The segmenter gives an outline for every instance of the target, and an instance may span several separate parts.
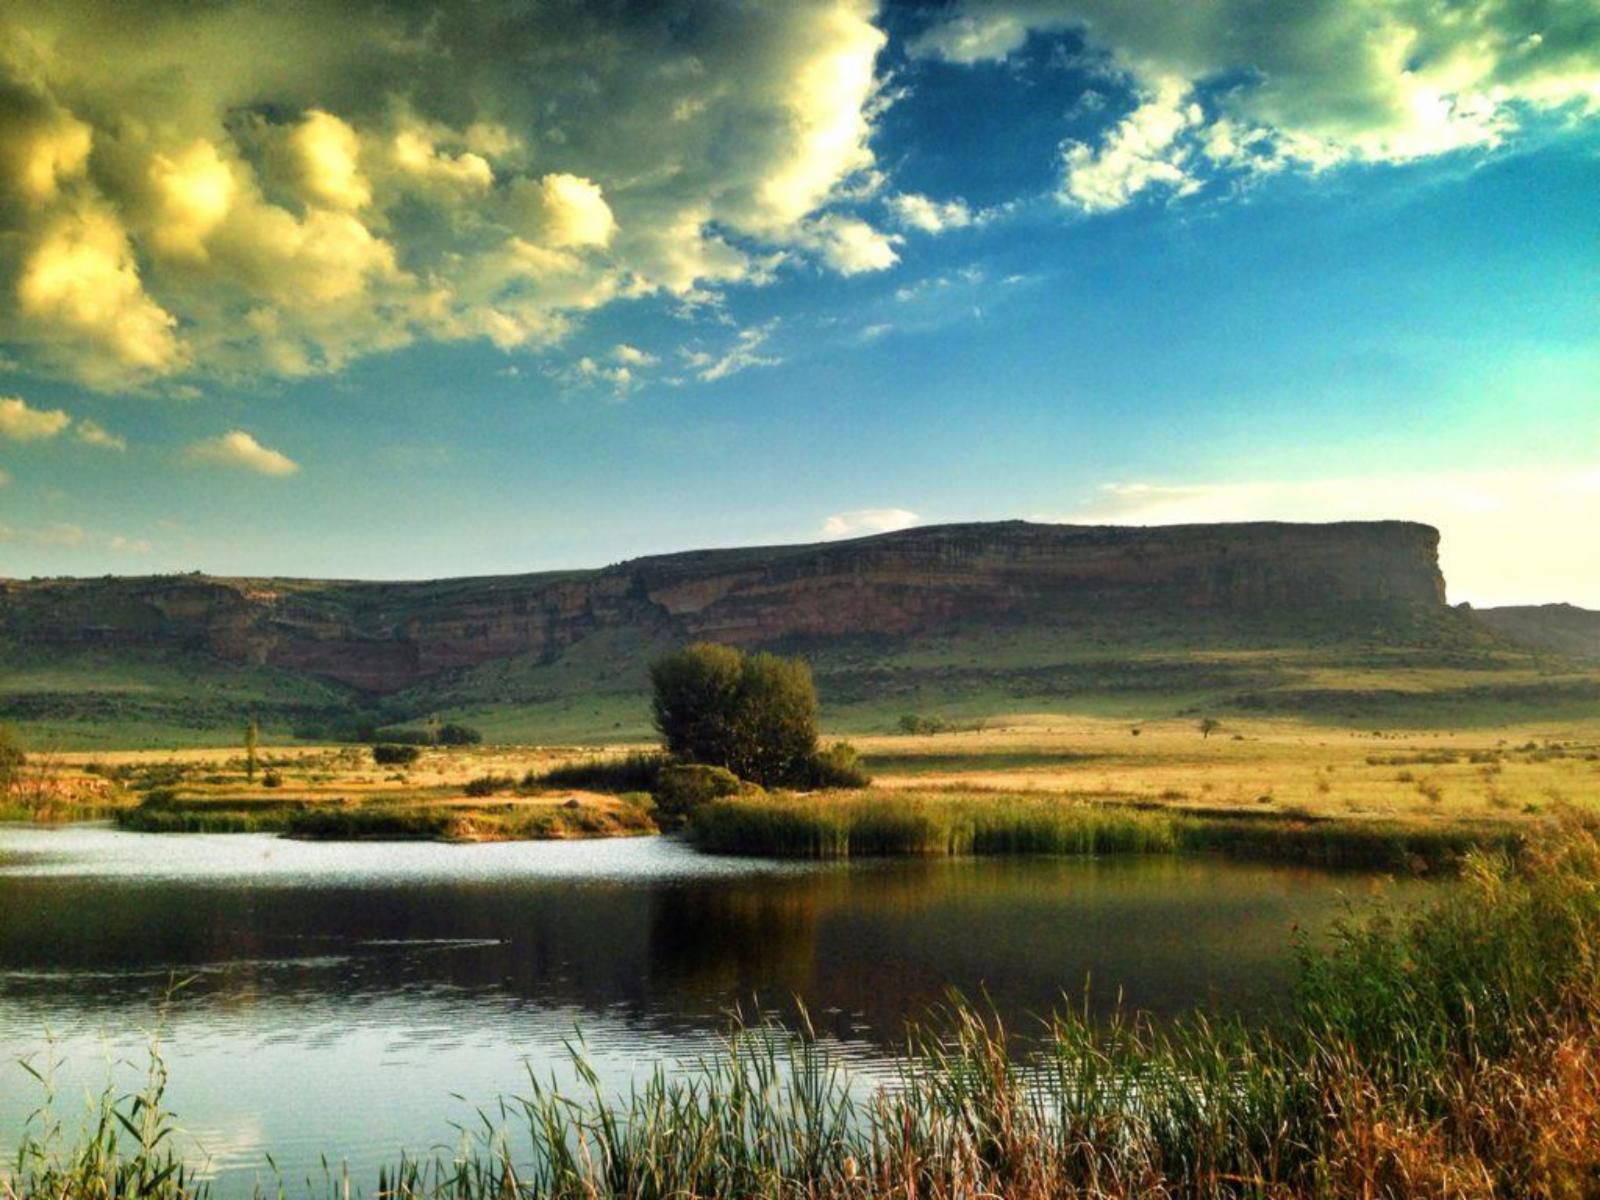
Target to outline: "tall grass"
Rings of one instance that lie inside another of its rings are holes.
[[[717,1054],[682,1075],[658,1071],[621,1098],[607,1094],[579,1054],[580,1093],[562,1094],[533,1080],[529,1094],[486,1115],[474,1149],[448,1160],[404,1160],[380,1176],[378,1196],[467,1199],[660,1200],[683,1197],[887,1198],[1164,1198],[1593,1197],[1600,1174],[1600,847],[1593,827],[1572,826],[1518,857],[1473,855],[1462,886],[1420,913],[1351,920],[1326,948],[1304,947],[1293,1014],[1270,1031],[1196,1019],[1162,1027],[1135,1018],[1098,1026],[1070,1013],[1051,1019],[1026,1053],[995,1017],[957,1000],[943,1018],[913,1036],[894,1087],[862,1089],[804,1028],[737,1027]],[[22,1197],[187,1196],[185,1179],[174,1170],[137,1189],[122,1186],[102,1144],[70,1149],[27,1143],[4,1193]]]
[[[625,755],[593,758],[562,764],[542,773],[529,772],[522,781],[525,787],[563,787],[617,793],[654,791],[660,770],[669,760],[659,752],[633,752]]]
[[[898,855],[1167,853],[1201,851],[1347,867],[1417,868],[1456,864],[1472,849],[1514,850],[1521,836],[1505,829],[1376,821],[1320,820],[1275,814],[1253,818],[1103,804],[1062,797],[862,792],[840,797],[775,795],[729,797],[696,809],[689,830],[697,846],[711,852],[818,858]]]

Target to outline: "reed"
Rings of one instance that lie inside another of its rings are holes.
[[[1474,849],[1515,852],[1524,835],[1505,826],[1389,821],[1328,820],[1277,813],[1246,817],[1236,812],[1216,814],[1100,802],[1061,796],[865,791],[837,797],[784,795],[727,797],[696,810],[689,829],[697,847],[710,852],[824,859],[892,855],[1041,854],[1070,855],[1211,852],[1251,858],[1314,863],[1327,866],[1420,869],[1452,867]]]

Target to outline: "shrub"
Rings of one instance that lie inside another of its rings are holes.
[[[380,743],[372,746],[372,754],[375,763],[381,765],[405,765],[413,763],[420,757],[421,751],[418,745],[391,743]]]
[[[7,790],[12,784],[19,769],[26,762],[26,757],[9,726],[0,723],[0,792]]]
[[[281,787],[283,782],[282,777],[277,770],[270,768],[265,771],[262,780],[262,786],[266,788],[273,789]]]
[[[669,818],[684,819],[701,806],[715,799],[738,794],[741,786],[738,778],[726,768],[702,764],[674,764],[662,767],[659,773],[654,794],[659,812]]]
[[[906,714],[899,718],[898,727],[900,732],[910,735],[921,735],[936,734],[945,730],[947,726],[944,720],[936,716],[925,716],[917,714]]]
[[[653,692],[653,716],[671,754],[689,762],[724,767],[739,777],[768,786],[802,782],[817,748],[817,696],[809,667],[802,661],[765,653],[748,655],[735,648],[699,642],[655,661],[650,670]]]
[[[849,742],[839,741],[812,756],[806,767],[804,785],[812,789],[861,788],[868,786],[871,780],[861,763],[858,753]]]
[[[612,793],[651,792],[655,788],[658,774],[667,761],[659,752],[637,753],[621,756],[589,759],[560,765],[541,774],[529,770],[522,780],[522,786],[530,788],[543,786],[573,788]]]
[[[445,723],[438,730],[437,740],[440,745],[455,746],[477,745],[483,741],[483,733],[472,727],[458,723]]]
[[[471,779],[463,788],[464,794],[470,797],[485,797],[513,789],[516,785],[515,779],[508,775],[487,774]]]

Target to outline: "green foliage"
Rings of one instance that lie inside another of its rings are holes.
[[[739,794],[741,786],[740,780],[725,768],[701,764],[672,764],[662,767],[658,775],[654,795],[658,811],[669,820],[685,820],[702,806],[716,799]]]
[[[799,785],[811,789],[852,789],[866,787],[872,782],[854,746],[844,741],[838,741],[813,755],[807,762]]]
[[[395,743],[377,743],[372,748],[373,761],[379,765],[408,765],[417,761],[421,753],[421,746]]]
[[[510,775],[485,774],[472,779],[464,785],[463,792],[467,797],[485,797],[513,790],[518,782]]]
[[[269,768],[263,773],[262,786],[269,789],[276,789],[281,787],[283,782],[281,774],[275,769]]]
[[[439,727],[437,734],[438,744],[449,746],[464,746],[481,744],[484,736],[479,730],[461,723],[447,722]]]
[[[1220,721],[1208,716],[1201,719],[1198,724],[1198,728],[1201,733],[1203,738],[1209,738],[1210,734],[1214,732],[1220,728]]]
[[[764,653],[748,655],[734,648],[710,643],[697,643],[656,660],[651,667],[654,721],[672,754],[687,761],[723,767],[743,778],[769,787],[802,782],[818,747],[818,700],[810,670],[803,660]]]
[[[905,714],[898,719],[897,728],[902,733],[910,735],[931,735],[945,731],[948,726],[944,719],[937,716],[926,716],[918,714]]]
[[[20,768],[25,764],[26,756],[11,727],[0,722],[0,794],[11,788]]]
[[[521,785],[528,788],[546,787],[569,788],[620,794],[631,792],[654,792],[659,773],[668,760],[657,752],[636,752],[621,756],[599,757],[560,765],[542,773],[528,772]]]

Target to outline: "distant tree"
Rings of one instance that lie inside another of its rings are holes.
[[[375,763],[381,765],[408,765],[414,763],[420,757],[421,749],[415,745],[388,743],[380,743],[372,746],[372,754]]]
[[[10,726],[0,723],[0,793],[8,792],[15,783],[21,768],[26,761],[26,756]]]
[[[654,721],[670,753],[686,761],[725,768],[742,778],[767,786],[792,784],[803,786],[818,746],[818,701],[810,670],[804,661],[765,653],[748,655],[734,648],[710,643],[697,643],[657,660],[651,667]]]
[[[483,742],[483,735],[478,729],[459,723],[449,722],[440,726],[437,731],[437,740],[440,745],[457,746],[474,745]]]
[[[1217,719],[1210,717],[1203,717],[1199,723],[1198,727],[1204,738],[1209,738],[1210,734],[1220,728],[1221,723]]]
[[[259,732],[257,721],[252,717],[246,725],[244,739],[245,757],[247,780],[253,782],[255,777],[257,762],[257,752]]]

